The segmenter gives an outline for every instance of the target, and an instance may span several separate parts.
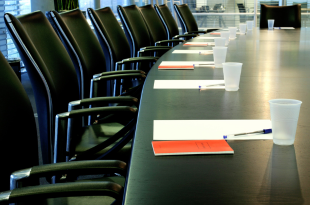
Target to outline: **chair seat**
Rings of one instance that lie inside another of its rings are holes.
[[[96,124],[82,128],[84,129],[79,133],[83,133],[81,137],[77,143],[76,144],[75,149],[75,153],[78,154],[83,152],[103,142],[115,134],[119,131],[125,126],[121,124],[116,122],[112,122],[114,123],[108,123]],[[131,151],[131,141],[125,145],[117,154],[113,156],[113,159],[123,160],[124,161],[128,161]],[[105,153],[114,146],[117,142],[113,143],[113,144],[98,152],[96,155],[99,156]]]

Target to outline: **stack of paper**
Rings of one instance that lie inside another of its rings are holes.
[[[154,83],[154,89],[199,89],[199,86],[201,86],[200,90],[211,89],[225,89],[225,84],[224,80],[155,80]]]
[[[156,140],[208,140],[223,139],[224,134],[229,136],[226,140],[245,140],[272,139],[272,133],[268,134],[258,134],[235,136],[231,136],[235,134],[244,133],[262,130],[271,128],[271,120],[154,120],[154,128],[153,139]]]

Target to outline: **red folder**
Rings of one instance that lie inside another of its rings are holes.
[[[189,140],[187,141],[152,141],[152,144],[155,156],[168,155],[182,155],[203,154],[233,154],[234,152],[233,150],[225,140]]]
[[[220,33],[209,33],[212,35],[220,35]]]

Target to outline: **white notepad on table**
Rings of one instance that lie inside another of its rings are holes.
[[[236,134],[240,133],[251,132],[271,128],[271,120],[252,120],[154,120],[153,129],[153,140],[200,140],[219,139],[223,139],[224,135]],[[248,135],[236,136],[231,138],[227,138],[227,140],[257,140],[272,139],[272,133],[268,134],[262,134]]]
[[[183,44],[185,46],[211,46],[216,44],[213,42],[188,42]]]
[[[176,50],[171,53],[178,54],[183,53],[192,54],[207,53],[208,53],[212,54],[213,52],[213,50]]]
[[[200,85],[202,89],[225,89],[225,84],[224,80],[155,80],[154,83],[154,89],[199,89],[199,87]]]
[[[282,29],[280,30],[285,29],[296,29],[293,27],[274,27],[274,29]]]

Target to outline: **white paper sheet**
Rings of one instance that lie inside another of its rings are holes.
[[[296,29],[293,27],[274,27],[274,29],[282,29],[280,30],[285,29]]]
[[[185,66],[196,65],[194,66],[201,64],[207,64],[214,65],[214,61],[162,61],[160,64],[160,66],[170,65],[174,66],[175,65],[181,65]]]
[[[182,45],[187,46],[211,46],[216,44],[213,42],[189,42]]]
[[[235,134],[247,132],[251,132],[271,128],[271,120],[154,120],[153,135],[153,140],[198,140],[219,139],[223,139],[223,135]],[[227,140],[255,140],[272,139],[272,133],[268,134],[261,134],[249,135],[237,136],[230,138],[228,136]]]
[[[213,50],[174,50],[176,51],[171,52],[175,54],[181,53],[194,54],[204,53],[208,53],[212,54],[213,52]]]
[[[210,39],[221,38],[219,37],[208,37],[200,36],[195,38],[196,39]]]
[[[225,89],[225,84],[224,80],[155,80],[154,83],[154,89],[199,89],[199,86],[201,86],[201,90],[206,89]]]

